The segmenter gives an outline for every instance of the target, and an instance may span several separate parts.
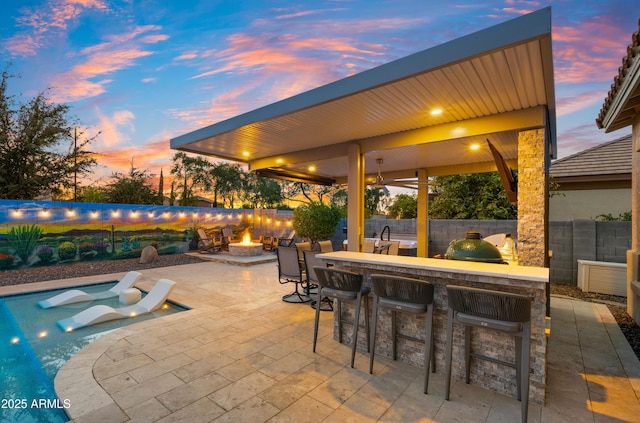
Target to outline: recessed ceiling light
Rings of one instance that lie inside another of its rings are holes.
[[[436,116],[442,114],[442,109],[432,109],[430,113],[432,116]]]
[[[472,144],[471,143],[470,148],[471,150],[475,151],[480,149],[480,145],[476,143]]]
[[[309,166],[308,169],[310,172],[314,172],[316,170],[315,166]]]
[[[243,154],[243,156],[248,157],[249,156],[249,152],[245,151],[241,154]]]

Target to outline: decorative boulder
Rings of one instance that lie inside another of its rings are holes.
[[[152,246],[148,246],[143,249],[141,254],[139,263],[143,264],[148,263],[155,261],[158,255],[156,248]]]

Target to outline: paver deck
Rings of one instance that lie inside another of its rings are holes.
[[[332,319],[329,313],[322,313],[317,353],[311,351],[314,309],[306,305],[284,303],[280,298],[294,286],[278,284],[276,264],[272,263],[241,267],[220,263],[209,262],[196,264],[144,270],[139,286],[148,290],[159,278],[170,278],[178,283],[171,296],[173,301],[189,306],[192,310],[127,326],[98,339],[69,360],[58,373],[54,383],[58,397],[71,400],[70,416],[77,422],[182,421],[199,422],[343,422],[347,421],[416,422],[509,422],[520,420],[520,403],[514,399],[457,381],[452,385],[451,401],[444,401],[444,380],[442,368],[431,376],[428,396],[422,393],[423,370],[381,357],[376,359],[373,376],[368,373],[369,355],[358,351],[354,370],[349,367],[350,349],[332,339]],[[546,406],[529,405],[529,422],[634,422],[640,415],[640,364],[605,305],[552,297],[551,332],[548,348],[548,380]],[[0,288],[0,295],[42,287],[71,286],[106,279],[94,277]],[[117,279],[120,273],[105,278]]]

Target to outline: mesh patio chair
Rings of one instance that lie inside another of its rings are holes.
[[[367,351],[369,351],[369,310],[368,295],[370,290],[363,286],[363,279],[362,275],[356,273],[324,267],[317,267],[313,267],[318,279],[318,289],[317,300],[319,303],[324,296],[335,299],[337,304],[335,310],[338,315],[338,326],[339,342],[342,342],[342,324],[341,303],[344,301],[355,303],[355,307],[354,318],[352,322],[353,328],[351,343],[352,350],[351,359],[351,367],[354,367],[355,354],[357,345],[357,337],[359,326],[359,320],[361,305],[361,298],[364,297],[365,303],[365,328],[367,340]],[[320,312],[320,307],[316,307],[316,312],[314,328],[313,351],[315,353],[316,348],[318,328]]]
[[[303,242],[301,242],[295,243],[295,247],[298,251],[299,259],[302,260],[304,259],[304,251],[311,251],[312,249],[311,243],[307,241]]]
[[[311,301],[311,298],[307,295],[305,291],[307,288],[307,281],[300,265],[296,248],[288,247],[277,247],[276,252],[278,263],[279,281],[281,284],[290,283],[295,283],[295,291],[282,297],[283,301],[294,303],[305,303]],[[304,292],[300,292],[299,286],[302,286]]]
[[[464,325],[465,333],[465,382],[470,383],[470,364],[471,358],[485,359],[503,365],[515,368],[516,372],[517,394],[517,399],[521,401],[521,418],[523,423],[527,422],[529,387],[530,335],[531,299],[526,296],[476,288],[455,286],[447,286],[448,302],[448,312],[446,354],[446,382],[445,399],[449,400],[452,358],[453,324],[458,323]],[[471,351],[471,327],[490,329],[513,335],[515,339],[515,364],[476,353]]]
[[[317,257],[319,252],[304,250],[304,264],[309,287],[315,286],[317,290],[318,280],[314,267],[330,267],[323,260]],[[333,302],[327,297],[323,297],[320,303],[321,309],[323,311],[333,311]],[[311,303],[310,305],[315,308],[317,305],[317,299],[312,299]]]
[[[434,344],[433,339],[433,310],[434,286],[426,281],[410,278],[390,275],[372,274],[371,279],[374,291],[370,363],[370,373],[372,374],[375,352],[375,346],[377,327],[378,313],[380,309],[387,309],[391,311],[392,358],[396,361],[397,339],[401,338],[424,344],[424,366],[425,372],[424,393],[427,394],[429,379],[429,367],[431,363],[431,371],[435,373],[435,359],[433,355]],[[398,332],[396,321],[398,311],[425,316],[424,340],[402,334]]]
[[[334,251],[332,243],[330,240],[326,240],[324,241],[318,241],[319,249],[320,247],[320,252],[325,253]]]

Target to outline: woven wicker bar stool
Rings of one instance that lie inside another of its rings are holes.
[[[368,300],[369,288],[363,286],[363,279],[362,275],[356,273],[324,267],[315,266],[314,270],[316,274],[318,283],[317,304],[325,297],[337,299],[337,303],[335,311],[338,316],[338,326],[339,342],[341,342],[342,327],[341,302],[346,301],[355,303],[355,310],[353,324],[351,364],[352,369],[354,366],[355,355],[357,344],[357,336],[359,325],[359,318],[361,306],[361,298],[364,297],[365,303],[365,326],[367,341],[367,353],[369,350],[369,305]],[[318,327],[320,312],[320,307],[316,307],[313,344],[313,352],[315,352],[317,339]]]
[[[424,343],[424,366],[425,372],[424,393],[427,394],[429,379],[429,364],[431,364],[431,371],[435,373],[435,359],[432,359],[433,353],[433,307],[434,287],[431,283],[421,280],[411,278],[388,275],[381,275],[373,274],[371,278],[373,286],[374,297],[372,331],[370,352],[370,374],[372,374],[375,352],[375,345],[378,315],[378,310],[382,308],[390,309],[392,318],[391,323],[391,328],[393,340],[392,347],[392,358],[396,361],[397,337],[417,342]],[[424,340],[399,333],[396,327],[396,317],[397,311],[425,315],[425,321]]]
[[[530,331],[531,299],[526,296],[476,288],[453,286],[449,285],[447,289],[449,307],[448,312],[446,351],[446,386],[445,399],[449,401],[452,358],[453,330],[453,324],[458,323],[464,325],[465,331],[465,382],[470,383],[470,362],[472,357],[491,361],[500,364],[516,368],[517,399],[521,401],[521,418],[523,423],[527,422],[529,387]],[[471,327],[490,329],[510,334],[515,337],[515,364],[476,353],[471,351]]]

